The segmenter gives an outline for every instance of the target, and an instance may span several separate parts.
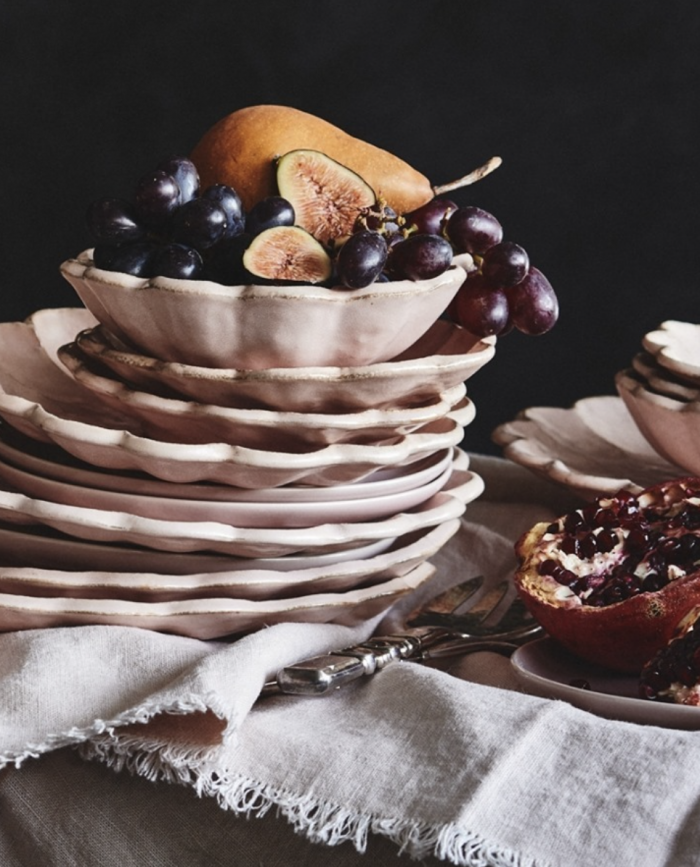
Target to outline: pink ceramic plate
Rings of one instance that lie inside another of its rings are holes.
[[[550,638],[542,638],[524,645],[516,650],[511,659],[514,672],[525,690],[536,695],[566,701],[575,706],[606,718],[669,728],[695,730],[700,729],[700,708],[661,703],[640,699],[637,692],[637,679],[631,676],[615,673],[572,656]],[[586,681],[590,689],[572,685],[572,681]]]
[[[306,528],[246,528],[216,522],[178,521],[142,517],[127,513],[59,504],[0,489],[0,518],[6,522],[28,525],[41,524],[71,536],[92,541],[129,543],[163,551],[211,551],[242,557],[274,557],[303,552],[321,553],[350,548],[384,538],[392,538],[459,517],[468,504],[483,492],[483,481],[474,473],[455,468],[443,490],[412,510],[393,515],[381,520],[353,523],[328,523]]]
[[[7,462],[39,476],[91,488],[155,497],[253,503],[295,503],[359,499],[397,494],[428,483],[443,472],[452,462],[453,449],[441,450],[409,465],[377,470],[361,481],[348,484],[325,487],[299,486],[253,489],[207,483],[174,483],[141,474],[106,470],[85,464],[52,444],[44,443],[25,436],[0,421],[0,456]]]
[[[138,602],[114,599],[91,599],[26,596],[0,593],[0,630],[4,631],[90,624],[122,625],[162,631],[207,640],[250,631],[281,622],[337,622],[347,625],[358,624],[384,612],[397,600],[429,579],[435,571],[429,563],[424,563],[405,575],[370,587],[343,592],[312,595],[280,600],[260,601],[213,598],[166,602]]]
[[[280,557],[246,558],[206,552],[167,552],[132,546],[85,541],[61,534],[43,526],[21,526],[0,523],[0,563],[10,566],[78,571],[103,571],[117,573],[151,573],[179,575],[257,570],[273,570],[277,572],[288,572],[330,566],[337,563],[373,557],[389,549],[396,540],[389,537],[364,545],[328,553],[293,555]]]
[[[0,566],[0,592],[23,595],[80,597],[94,599],[104,598],[160,602],[207,597],[263,600],[314,593],[343,591],[359,585],[367,586],[404,575],[435,554],[459,530],[459,519],[454,520],[402,537],[385,552],[374,556],[283,572],[273,568],[255,568],[188,574],[110,571],[73,571],[15,566]]]
[[[258,370],[209,368],[162,362],[119,346],[101,327],[90,329],[78,335],[76,343],[82,352],[112,370],[120,379],[149,391],[169,395],[176,393],[204,403],[233,407],[266,407],[274,410],[319,413],[359,411],[369,408],[415,407],[433,402],[438,395],[467,380],[495,355],[495,338],[478,340],[458,326],[445,321],[438,321],[411,347],[390,361],[357,367],[277,368]]]
[[[452,470],[452,464],[447,464],[441,474],[422,485],[382,496],[360,498],[298,502],[254,502],[242,500],[200,500],[117,492],[60,481],[31,473],[0,461],[0,481],[10,488],[32,497],[73,506],[126,513],[143,517],[176,521],[214,521],[242,527],[274,528],[309,527],[328,522],[355,522],[381,519],[414,508],[427,500],[444,487]]]
[[[45,442],[52,442],[89,464],[113,469],[142,471],[167,481],[186,482],[210,480],[242,487],[263,488],[301,482],[318,485],[330,485],[360,480],[379,468],[410,464],[437,451],[457,445],[463,437],[463,428],[474,417],[474,406],[468,402],[455,408],[449,416],[384,445],[367,445],[338,443],[302,453],[260,450],[221,443],[190,444],[170,443],[140,436],[129,431],[132,421],[96,401],[90,392],[61,371],[41,348],[31,323],[0,323],[0,416],[26,435]]]

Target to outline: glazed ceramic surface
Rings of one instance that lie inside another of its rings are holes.
[[[642,342],[644,347],[649,353],[653,354],[660,365],[687,381],[692,386],[700,387],[700,324],[691,323],[674,320],[669,320],[662,323],[658,329],[650,332],[645,335]]]
[[[133,421],[95,400],[91,393],[59,368],[41,348],[31,323],[0,323],[0,416],[27,436],[56,444],[74,456],[92,465],[121,470],[142,471],[167,481],[186,482],[210,480],[242,487],[264,488],[304,481],[308,484],[327,485],[356,481],[383,467],[409,464],[440,450],[457,445],[462,439],[464,426],[474,417],[474,407],[467,402],[457,407],[446,417],[386,444],[374,445],[336,443],[303,453],[261,450],[217,442],[198,444],[178,444],[141,436],[130,431]]]
[[[691,386],[667,369],[657,363],[655,357],[648,353],[640,352],[635,355],[632,360],[632,367],[636,375],[645,381],[650,390],[684,402],[700,400],[700,388]]]
[[[524,645],[516,650],[511,659],[514,672],[525,690],[535,695],[563,700],[575,706],[606,718],[669,728],[695,730],[700,729],[700,712],[698,708],[644,700],[638,697],[637,678],[613,672],[580,660],[568,653],[550,638],[542,638]],[[586,681],[590,686],[589,690],[571,684],[576,681]]]
[[[276,368],[261,370],[222,369],[165,362],[117,346],[115,340],[101,327],[89,329],[77,335],[76,342],[82,352],[111,370],[122,380],[147,390],[169,395],[178,394],[205,403],[234,407],[259,407],[282,411],[322,413],[356,411],[372,408],[393,408],[433,403],[437,396],[467,380],[493,358],[495,351],[495,338],[478,340],[457,325],[439,320],[406,351],[389,361],[364,366],[332,367]]]
[[[644,436],[658,453],[690,474],[700,475],[700,401],[682,401],[651,391],[631,369],[618,373],[615,380],[618,391],[628,410]]]
[[[457,265],[432,280],[379,283],[360,290],[337,290],[314,286],[225,286],[205,281],[190,281],[159,277],[148,279],[96,269],[88,251],[63,263],[61,271],[85,305],[108,330],[128,344],[158,359],[214,367],[248,369],[283,367],[367,365],[393,358],[415,342],[442,314],[466,278],[466,272]]]
[[[324,592],[344,591],[360,585],[367,586],[404,575],[435,554],[458,530],[460,521],[454,520],[399,538],[385,553],[338,562],[287,571],[257,565],[255,560],[249,568],[223,571],[186,574],[172,574],[97,570],[81,571],[15,566],[0,566],[0,592],[23,595],[74,597],[96,599],[119,599],[157,602],[201,598],[270,599]]]
[[[468,504],[483,492],[483,480],[469,470],[454,469],[443,489],[412,510],[395,514],[381,520],[352,523],[325,523],[311,527],[291,528],[250,528],[210,521],[178,521],[143,517],[128,513],[54,503],[0,488],[0,519],[6,522],[29,525],[41,524],[68,535],[91,541],[128,543],[158,550],[175,552],[210,551],[242,557],[274,557],[303,552],[321,553],[354,547],[385,538],[392,538],[459,517]]]
[[[493,433],[494,440],[502,446],[506,457],[568,488],[588,500],[603,494],[613,495],[623,488],[635,493],[650,485],[683,475],[684,471],[658,454],[640,432],[622,400],[614,395],[587,398],[576,403],[573,408],[535,407],[523,411],[517,419],[499,426]]]
[[[415,408],[373,409],[358,412],[329,414],[280,412],[262,409],[232,408],[164,397],[141,391],[109,375],[103,375],[93,369],[74,343],[59,348],[58,357],[73,378],[93,393],[96,399],[130,419],[132,432],[173,442],[192,443],[221,442],[253,448],[270,450],[301,451],[335,443],[378,444],[417,430],[446,416],[454,406],[465,399],[466,386],[462,383],[437,396],[430,404]]]
[[[440,474],[421,485],[383,495],[331,500],[286,501],[282,499],[278,502],[262,501],[183,498],[119,492],[61,481],[32,473],[0,460],[0,481],[7,487],[32,497],[72,506],[111,511],[117,511],[149,518],[179,521],[214,521],[241,527],[275,528],[308,527],[330,522],[355,522],[381,519],[420,505],[444,487],[452,470],[452,464],[448,463]],[[315,490],[323,492],[329,489],[309,489],[310,495]],[[0,444],[0,455],[4,452]]]
[[[70,597],[41,597],[0,593],[0,627],[2,631],[91,624],[133,626],[208,640],[251,631],[280,622],[337,622],[348,625],[358,624],[384,612],[397,600],[429,579],[436,570],[427,563],[423,563],[407,574],[369,587],[334,593],[313,594],[295,598],[259,601],[212,598],[165,602],[142,602],[114,599],[85,599]]]

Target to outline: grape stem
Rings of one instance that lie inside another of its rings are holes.
[[[485,177],[496,169],[503,163],[500,157],[494,156],[483,165],[471,171],[471,172],[459,179],[445,184],[433,187],[433,191],[436,196],[473,184]]]

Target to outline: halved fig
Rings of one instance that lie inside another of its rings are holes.
[[[693,607],[700,604],[700,478],[684,478],[654,486],[635,496],[623,490],[613,497],[603,497],[550,523],[539,523],[517,541],[516,552],[521,561],[514,580],[529,610],[551,636],[579,657],[618,671],[639,674],[644,664],[671,639],[677,624]]]
[[[255,276],[274,281],[286,281],[310,283],[315,284],[328,279],[332,271],[332,262],[324,247],[308,232],[297,226],[278,226],[266,230],[255,236],[243,256],[243,266]]]
[[[323,243],[351,233],[360,213],[376,203],[376,193],[359,175],[319,151],[301,149],[292,151],[279,158],[277,166],[277,183],[280,195],[291,203],[295,212],[297,225],[302,227]]]

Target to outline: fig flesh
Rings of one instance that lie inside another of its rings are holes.
[[[693,607],[700,604],[700,477],[671,481],[649,488],[636,497],[623,490],[614,497],[604,497],[555,521],[537,524],[516,543],[516,552],[521,562],[514,581],[528,609],[551,636],[580,658],[623,672],[639,674],[644,664],[671,639],[677,624]]]
[[[310,150],[295,150],[284,155],[279,159],[277,167],[277,183],[280,195],[292,205],[296,218],[296,223],[324,243],[350,234],[361,212],[376,203],[376,197],[371,187],[357,174],[321,152]]]
[[[278,226],[266,230],[254,237],[243,256],[243,267],[253,275],[270,281],[299,282],[314,284],[325,281],[331,276],[332,262],[322,245],[304,229],[297,226]]]

